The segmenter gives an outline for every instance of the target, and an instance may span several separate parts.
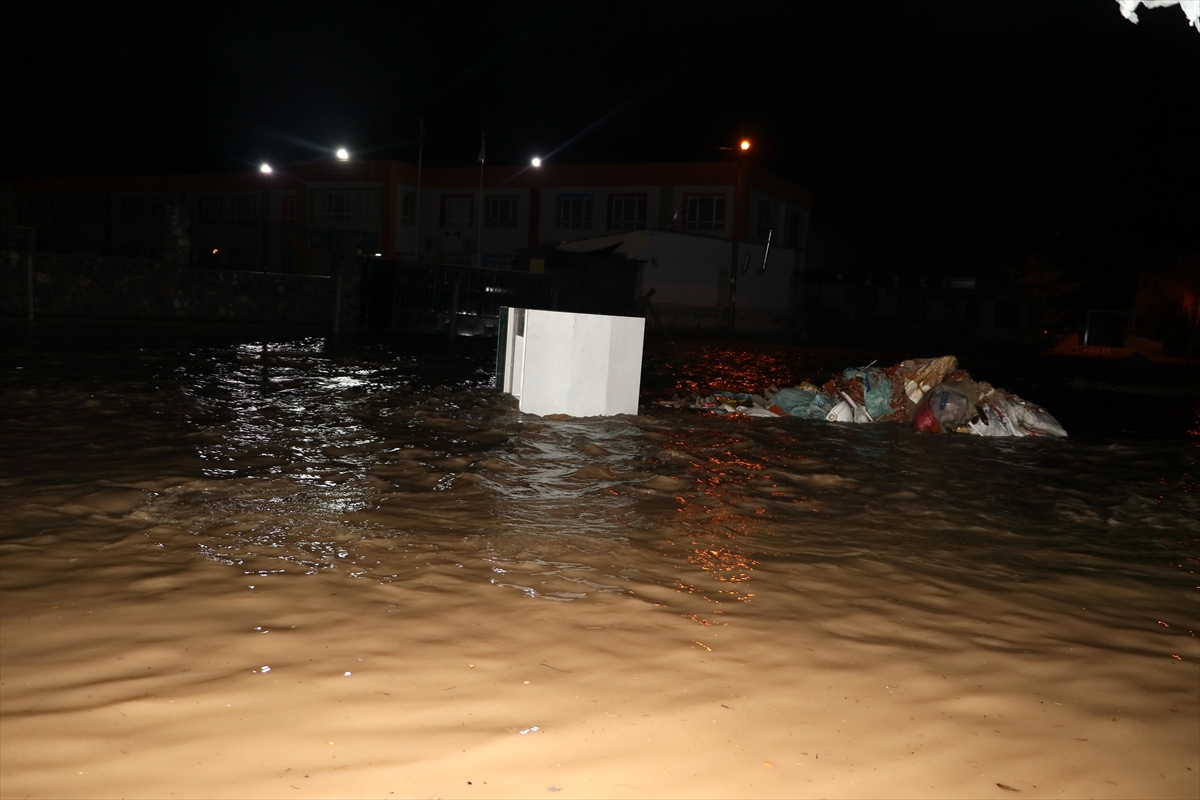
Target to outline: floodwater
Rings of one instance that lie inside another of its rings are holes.
[[[73,332],[10,336],[1,361],[3,522],[0,552],[0,796],[61,797],[1178,797],[1200,796],[1200,627],[1200,421],[1191,402],[1164,434],[1074,432],[1071,418],[1052,406],[1073,436],[1061,441],[918,435],[905,428],[722,417],[645,406],[640,417],[555,419],[523,415],[490,387],[493,360],[487,343],[417,350],[331,344],[322,339],[202,338]],[[818,375],[834,355],[695,344],[646,357],[650,393],[708,385],[740,390]]]

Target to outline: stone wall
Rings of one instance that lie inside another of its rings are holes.
[[[78,255],[34,254],[34,286],[35,316],[76,317],[333,325],[336,279],[320,276],[197,269],[155,261]],[[0,251],[0,316],[25,316],[27,312],[27,253]],[[340,320],[343,331],[357,326],[357,281],[349,274],[343,275],[343,307]],[[346,273],[357,274],[357,265],[347,265]]]

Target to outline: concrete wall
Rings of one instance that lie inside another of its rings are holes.
[[[605,235],[561,245],[564,250],[583,251],[596,249],[620,242],[618,252],[646,261],[642,279],[642,292],[655,289],[654,302],[723,308],[727,305],[728,282],[731,265],[731,242],[702,235],[665,231],[631,231]],[[738,246],[738,273],[737,305],[740,310],[787,311],[790,307],[792,279],[796,263],[796,251],[772,245],[766,272],[757,274],[762,264],[764,245],[742,242]],[[745,274],[739,268],[748,254],[749,264]]]
[[[759,235],[759,216],[761,204],[765,202],[769,208],[768,227],[773,230],[772,248],[787,244],[793,239],[800,248],[804,247],[807,236],[809,211],[802,207],[785,201],[756,189],[752,189],[748,191],[746,227],[746,240],[754,242],[765,242],[765,237]],[[797,217],[792,218],[793,212]]]
[[[49,254],[34,254],[34,287],[35,315],[54,316],[333,325],[336,279],[322,276],[193,269],[144,260]],[[0,315],[23,316],[27,313],[27,254],[0,250]],[[357,323],[357,294],[352,288],[353,280],[344,280],[342,323],[345,328]],[[353,268],[345,272],[352,279]]]
[[[586,251],[621,243],[617,251],[646,262],[642,275],[642,294],[654,289],[653,302],[665,326],[677,331],[723,331],[728,323],[729,272],[732,256],[730,241],[709,236],[668,231],[645,230],[603,235],[560,245],[563,250]],[[736,306],[738,332],[778,335],[789,331],[792,309],[791,301],[797,250],[772,246],[766,271],[760,274],[764,248],[762,244],[740,242],[738,246],[738,272]],[[748,269],[743,273],[739,268],[748,255]]]
[[[421,229],[423,236],[420,252],[421,260],[440,261],[442,256],[471,256],[469,265],[475,265],[480,243],[480,215],[478,187],[450,189],[422,189],[419,215],[422,221]],[[517,248],[528,247],[529,207],[529,189],[520,187],[485,187],[483,194],[484,214],[489,197],[517,197],[517,219],[514,228],[482,228],[482,249],[485,257],[502,255],[515,256]],[[446,228],[441,225],[442,200],[444,196],[470,197],[472,210],[472,225],[468,228]],[[402,253],[413,253],[416,232],[413,226],[403,225],[400,216],[402,209],[397,209],[397,250]],[[415,192],[415,186],[402,186],[398,192]]]

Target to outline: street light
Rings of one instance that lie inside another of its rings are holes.
[[[738,275],[738,244],[739,223],[744,221],[746,213],[743,206],[746,199],[745,176],[747,160],[741,157],[750,151],[751,145],[750,139],[741,139],[738,145],[739,152],[734,152],[738,167],[735,179],[733,213],[731,220],[731,264],[729,274],[728,335],[731,339],[735,334],[736,306]],[[769,231],[767,249],[764,254],[764,270],[766,261],[765,256],[769,251],[770,237]]]
[[[339,161],[349,161],[350,155],[347,149],[343,147],[337,149],[335,155]]]
[[[273,170],[269,164],[265,162],[260,165],[259,169],[260,173],[265,174],[272,174]]]
[[[539,168],[542,163],[541,157],[533,157],[531,161],[531,166],[535,168]]]

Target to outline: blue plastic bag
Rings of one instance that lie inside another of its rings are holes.
[[[833,399],[822,393],[800,388],[786,388],[781,390],[771,398],[771,403],[777,406],[786,414],[790,416],[811,419],[823,419],[836,403]]]
[[[851,368],[844,370],[843,377],[849,379],[857,378],[862,382],[864,390],[864,402],[867,412],[874,421],[891,413],[892,388],[890,381],[882,370],[868,367],[866,368]]]

